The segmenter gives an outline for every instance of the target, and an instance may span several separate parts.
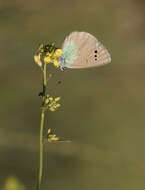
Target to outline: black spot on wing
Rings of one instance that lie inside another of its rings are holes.
[[[97,52],[99,51],[95,50],[94,53],[95,61],[97,61]]]

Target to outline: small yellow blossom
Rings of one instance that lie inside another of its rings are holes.
[[[59,139],[60,138],[55,135],[57,134],[52,134],[51,131],[51,129],[48,129],[47,136],[48,143],[49,142],[58,141]]]
[[[49,63],[53,62],[52,61],[52,60],[49,56],[45,56],[44,58],[44,62]]]
[[[49,102],[49,98],[46,98],[45,103],[48,104]]]
[[[49,99],[48,97],[49,101],[53,101],[53,97],[49,97]]]
[[[48,135],[51,131],[50,127],[47,132]]]
[[[60,97],[56,97],[55,100],[56,102],[60,100]]]
[[[47,56],[51,57],[52,53],[47,52],[46,55]]]
[[[60,104],[56,104],[56,108],[60,107],[61,105]]]
[[[55,111],[55,108],[54,107],[50,107],[49,110],[53,112]]]
[[[41,68],[42,65],[40,53],[39,54],[35,54],[34,57],[35,64],[36,62]]]
[[[54,57],[58,58],[59,57],[62,55],[62,49],[56,49],[54,53]]]
[[[52,134],[53,135],[49,135],[48,142],[58,141],[59,139],[60,138],[56,137],[55,133],[54,135]]]
[[[60,65],[58,61],[59,60],[54,59],[53,62],[53,63],[55,67],[59,67]]]

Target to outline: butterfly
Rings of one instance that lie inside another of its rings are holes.
[[[62,50],[62,54],[59,58],[59,64],[62,71],[63,71],[67,68],[78,69],[85,68],[96,67],[108,64],[111,62],[111,57],[108,51],[101,42],[98,41],[94,36],[89,33],[85,32],[81,32],[75,31],[73,32],[71,32],[65,39],[63,43],[61,48]]]

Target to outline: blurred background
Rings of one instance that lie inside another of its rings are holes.
[[[30,190],[35,189],[38,170],[39,158],[39,134],[40,112],[40,99],[37,94],[41,91],[42,81],[42,77],[40,69],[33,61],[33,56],[40,42],[55,42],[59,48],[66,35],[75,30],[82,31],[86,31],[97,37],[108,49],[112,57],[112,64],[103,67],[80,70],[69,70],[62,72],[51,65],[48,66],[48,72],[53,75],[48,84],[48,91],[50,95],[57,96],[61,96],[61,107],[57,112],[47,114],[44,132],[45,134],[50,127],[59,137],[72,140],[72,143],[53,143],[45,145],[44,162],[44,173],[42,183],[42,189],[77,190],[81,189],[86,190],[94,189],[105,190],[132,190],[145,189],[145,71],[145,1],[129,0],[124,1],[120,0],[54,0],[45,0],[41,1],[37,0],[26,1],[22,0],[0,0],[0,84],[1,88],[0,95],[1,106],[0,115],[0,189],[5,190]],[[59,79],[63,82],[58,85]]]

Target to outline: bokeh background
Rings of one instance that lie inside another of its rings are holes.
[[[44,173],[42,183],[42,189],[77,190],[81,189],[86,190],[94,189],[105,190],[132,190],[145,189],[145,0],[129,0],[72,0],[33,0],[29,1],[25,0],[0,0],[0,107],[0,189],[5,190],[30,190],[35,189],[39,160],[39,142],[40,100],[37,94],[41,91],[42,79],[40,68],[34,63],[33,58],[34,53],[37,47],[40,42],[55,42],[60,47],[66,35],[75,30],[86,31],[96,36],[108,49],[112,57],[112,64],[103,67],[80,70],[69,70],[64,73],[50,65],[47,71],[53,75],[48,85],[48,92],[54,96],[61,96],[61,108],[54,113],[48,113],[44,132],[45,134],[50,127],[59,137],[72,140],[72,143],[54,143],[45,145],[44,164]],[[63,82],[58,85],[59,79]]]

